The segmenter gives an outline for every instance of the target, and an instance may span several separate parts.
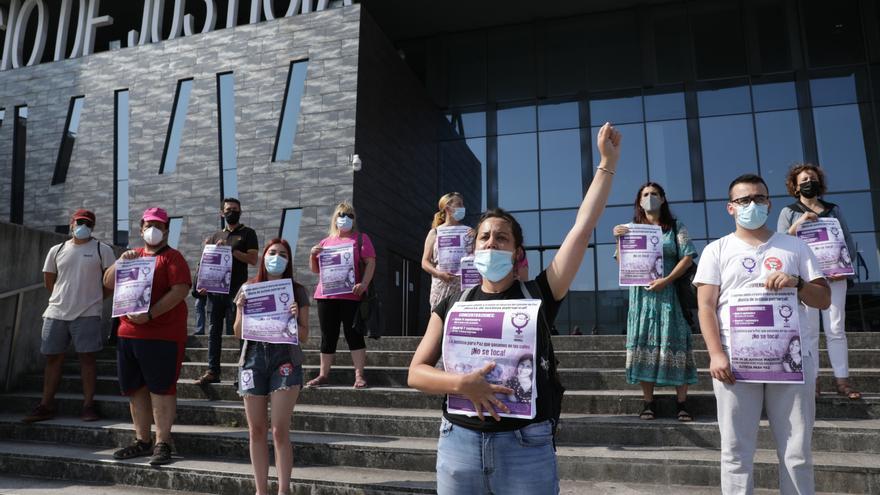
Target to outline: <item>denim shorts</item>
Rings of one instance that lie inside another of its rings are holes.
[[[67,321],[48,318],[44,318],[41,336],[41,353],[45,355],[63,354],[72,340],[74,349],[78,353],[94,353],[102,350],[103,346],[102,324],[100,316],[91,316],[89,317],[79,317],[71,321]]]
[[[556,456],[553,445],[552,425],[550,421],[535,423],[514,431],[485,433],[454,425],[444,418],[441,423],[436,467],[438,495],[480,494],[545,495],[555,495],[559,493],[559,482]]]
[[[294,366],[291,361],[290,345],[284,344],[275,344],[253,341],[248,343],[243,365],[239,368],[239,396],[247,395],[266,396],[278,390],[285,390],[303,384],[303,370],[301,365]]]

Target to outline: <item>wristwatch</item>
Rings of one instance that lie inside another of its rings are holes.
[[[798,291],[802,289],[804,285],[804,281],[798,274],[797,279],[796,289],[798,290]]]

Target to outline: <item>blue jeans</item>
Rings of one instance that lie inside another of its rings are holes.
[[[195,308],[196,316],[196,328],[195,335],[203,335],[205,331],[206,316],[205,315],[206,311],[207,297],[196,298]]]
[[[441,423],[436,467],[438,495],[489,494],[556,495],[560,491],[556,457],[553,446],[551,421],[536,423],[514,431],[491,433],[483,433],[454,425],[444,418]]]

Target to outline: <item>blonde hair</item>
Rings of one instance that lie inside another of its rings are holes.
[[[357,230],[356,217],[354,208],[352,204],[346,201],[343,201],[336,206],[332,215],[328,232],[331,237],[339,237],[339,230],[336,224],[336,220],[340,213],[348,213],[354,216],[352,220],[352,227],[351,231],[353,232]]]
[[[432,224],[432,228],[436,228],[446,222],[446,212],[445,210],[449,203],[454,199],[458,199],[464,202],[463,196],[457,192],[450,192],[441,197],[438,203],[438,212],[435,213]]]

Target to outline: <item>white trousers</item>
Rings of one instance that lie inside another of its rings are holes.
[[[822,319],[822,324],[826,338],[826,345],[835,378],[848,378],[849,374],[848,367],[848,348],[845,330],[845,309],[847,289],[847,280],[829,281],[831,292],[831,305],[826,311],[807,307],[807,314],[811,325],[818,329],[820,314]]]
[[[721,443],[721,487],[723,495],[752,495],[754,488],[753,463],[756,447],[762,408],[766,408],[771,430],[775,440],[779,467],[779,486],[781,495],[814,495],[815,489],[811,445],[813,427],[815,420],[815,402],[814,397],[816,356],[803,356],[805,384],[767,384],[738,382],[732,385],[713,380],[714,393],[716,397]]]

